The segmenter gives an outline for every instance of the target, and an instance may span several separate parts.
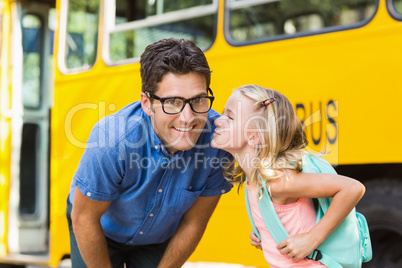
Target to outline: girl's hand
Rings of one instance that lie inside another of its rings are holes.
[[[280,250],[280,253],[295,261],[301,260],[307,256],[318,246],[311,237],[309,233],[305,233],[303,234],[298,234],[290,236],[285,240],[281,242],[277,245],[277,249]]]
[[[258,249],[262,249],[261,242],[256,235],[255,236],[253,229],[250,234],[250,236],[251,242],[250,240],[251,245],[257,248]]]

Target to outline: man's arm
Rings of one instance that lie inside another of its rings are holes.
[[[77,242],[79,250],[84,261],[89,268],[94,267],[94,268],[103,267],[107,268],[112,267],[109,257],[106,240],[100,222],[101,216],[106,212],[110,205],[110,202],[93,201],[81,193],[79,189],[76,186],[71,217],[74,232]]]
[[[214,196],[212,197],[199,197],[189,210],[184,215],[176,231],[170,241],[158,268],[166,268],[181,267],[190,256],[198,244],[206,228],[208,222],[221,196]]]

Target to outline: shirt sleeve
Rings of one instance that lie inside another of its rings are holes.
[[[200,195],[204,197],[215,196],[224,194],[228,192],[232,189],[233,185],[227,181],[224,177],[223,173],[224,167],[232,162],[233,158],[230,154],[222,150],[218,150],[217,156],[211,159],[209,164],[213,167],[209,176],[206,182],[206,187]]]
[[[74,176],[75,177],[76,185],[81,192],[89,198],[96,201],[112,201],[118,192],[118,188],[124,175],[124,159],[119,149],[118,142],[111,137],[105,128],[98,123],[93,129],[88,140],[86,149],[81,159],[77,170]]]

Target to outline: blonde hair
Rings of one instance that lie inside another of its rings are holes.
[[[302,125],[300,121],[297,117],[294,109],[290,102],[284,95],[277,91],[261,87],[257,85],[244,85],[234,91],[239,91],[245,96],[254,101],[254,111],[262,116],[257,116],[250,126],[257,131],[261,144],[255,148],[258,156],[259,162],[252,170],[252,175],[248,179],[249,183],[258,189],[262,189],[261,179],[268,182],[276,179],[277,177],[275,170],[283,170],[290,169],[300,172],[302,168],[302,158],[305,153],[304,149],[307,145],[306,136]],[[227,180],[234,184],[241,186],[245,180],[245,174],[237,162],[234,160],[228,169],[225,170],[225,176]],[[272,100],[267,102],[268,98]]]

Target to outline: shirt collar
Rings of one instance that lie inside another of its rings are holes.
[[[155,132],[152,126],[152,124],[150,118],[147,114],[144,113],[144,117],[148,127],[148,132],[149,134],[151,147],[152,147],[158,151],[159,151],[163,148],[164,148],[162,143],[158,136]]]
[[[172,158],[172,157],[177,158],[182,156],[183,152],[184,151],[180,151],[178,152],[173,156],[167,151],[160,139],[154,130],[149,116],[148,115],[144,113],[144,116],[148,126],[148,131],[150,139],[150,143],[151,147],[157,151],[158,153],[162,153],[163,154],[167,157]]]

